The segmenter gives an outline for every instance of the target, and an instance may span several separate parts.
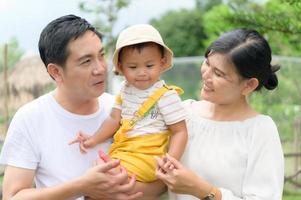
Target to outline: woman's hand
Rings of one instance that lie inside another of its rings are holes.
[[[205,197],[210,191],[212,185],[207,182],[200,177],[192,171],[186,168],[178,161],[174,158],[167,154],[164,158],[155,157],[158,166],[156,170],[156,176],[165,183],[172,192],[182,194],[187,194],[195,196],[199,198]]]

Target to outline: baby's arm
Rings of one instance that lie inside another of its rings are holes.
[[[112,108],[110,115],[103,123],[94,135],[90,137],[86,140],[84,142],[84,147],[87,148],[91,148],[99,144],[112,137],[119,128],[120,127],[121,115],[121,110],[116,108]]]
[[[184,151],[187,141],[188,134],[187,133],[186,123],[185,120],[183,120],[174,124],[169,125],[168,127],[171,132],[171,137],[169,145],[168,154],[179,160],[181,157]]]

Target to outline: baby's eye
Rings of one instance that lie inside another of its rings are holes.
[[[147,67],[150,68],[154,66],[153,64],[148,64]]]

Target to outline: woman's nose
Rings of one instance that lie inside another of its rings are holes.
[[[203,66],[201,69],[201,73],[202,79],[206,79],[210,78],[212,74],[210,68],[208,67]]]

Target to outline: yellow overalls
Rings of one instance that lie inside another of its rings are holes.
[[[134,116],[131,120],[122,119],[121,126],[114,136],[114,141],[111,146],[109,150],[109,154],[111,158],[120,160],[122,166],[126,168],[130,175],[135,173],[137,181],[146,182],[151,182],[156,180],[155,172],[156,164],[153,156],[160,156],[164,155],[167,151],[170,134],[170,131],[168,131],[137,136],[126,136],[127,132],[132,129],[137,121],[141,119],[149,113],[147,113],[150,109],[160,98],[166,91],[171,90],[176,90],[180,95],[184,92],[181,88],[174,86],[167,86],[165,85],[158,89],[146,100],[144,102],[134,114]],[[119,95],[119,101],[122,101]]]

